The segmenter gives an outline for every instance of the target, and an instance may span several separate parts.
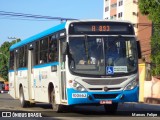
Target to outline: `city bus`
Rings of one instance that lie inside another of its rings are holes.
[[[52,104],[53,110],[57,112],[62,112],[65,107],[77,105],[103,105],[106,112],[116,112],[119,103],[130,102],[137,102],[139,94],[138,58],[140,57],[139,42],[137,42],[134,30],[132,23],[124,21],[89,20],[69,20],[42,32],[19,42],[10,47],[9,83],[10,94],[14,99],[19,99],[22,107],[30,106],[32,104],[39,102]]]

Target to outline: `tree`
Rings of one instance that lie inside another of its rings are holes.
[[[140,12],[145,15],[147,15],[150,20],[152,21],[153,25],[153,34],[151,40],[151,54],[152,52],[151,56],[152,74],[154,76],[160,76],[160,1],[158,0],[139,0],[139,4]]]
[[[16,43],[17,42],[22,41],[19,39],[15,40],[14,40],[10,42],[7,41],[2,44],[0,48],[0,76],[6,80],[7,82],[8,80],[8,75],[9,61],[9,56],[10,52],[9,54],[9,49],[11,46],[12,45]]]
[[[139,4],[140,12],[145,15],[148,15],[149,19],[153,21],[155,23],[159,23],[160,21],[160,17],[159,19],[160,13],[160,0],[139,0]]]
[[[9,49],[10,43],[9,42],[5,42],[1,45],[0,50],[0,71],[1,77],[5,79],[6,81],[7,79],[7,69],[5,68],[7,68],[9,53]]]

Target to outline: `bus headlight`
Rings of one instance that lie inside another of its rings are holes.
[[[84,87],[79,83],[75,81],[71,81],[73,82],[70,82],[71,86],[76,90],[81,91],[87,91],[85,87]]]
[[[134,80],[128,84],[124,89],[125,90],[131,90],[135,88],[138,84],[137,80]]]

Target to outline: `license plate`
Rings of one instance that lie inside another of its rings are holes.
[[[112,101],[110,100],[102,100],[101,99],[100,104],[112,104]]]

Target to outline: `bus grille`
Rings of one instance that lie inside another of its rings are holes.
[[[89,88],[89,90],[97,91],[98,90],[102,91],[103,90],[104,92],[103,88]],[[122,88],[108,88],[108,91],[116,90],[120,90]]]
[[[120,84],[128,79],[102,79],[104,80],[100,79],[83,79],[83,81],[91,85],[113,85]]]
[[[94,98],[97,99],[113,99],[117,97],[119,95],[117,94],[93,94]]]

